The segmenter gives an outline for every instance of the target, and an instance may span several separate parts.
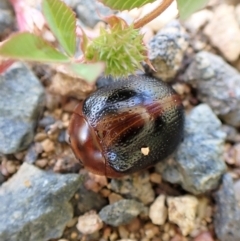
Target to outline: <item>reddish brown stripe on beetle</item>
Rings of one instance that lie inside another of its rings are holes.
[[[105,116],[105,121],[97,126],[96,130],[99,135],[103,137],[104,141],[103,142],[106,147],[110,146],[113,143],[117,142],[117,138],[118,139],[122,136],[125,131],[130,130],[131,130],[132,127],[137,126],[135,127],[140,127],[144,126],[147,120],[147,116],[144,117],[146,118],[142,118],[142,113],[141,115],[137,112],[131,114],[128,112],[123,112],[118,114],[119,116],[119,120],[121,120],[121,118],[125,118],[125,120],[120,122],[116,120],[115,121],[111,126],[108,126],[108,129],[104,128],[104,124],[108,124],[108,119],[112,121],[111,115],[109,115],[107,119]],[[146,112],[145,115],[147,114]]]
[[[175,95],[171,95],[173,96],[168,96],[164,98],[164,100],[153,102],[147,105],[137,106],[134,107],[134,113],[129,113],[129,109],[123,109],[119,112],[117,117],[114,117],[110,114],[104,117],[104,120],[100,121],[95,129],[98,134],[102,139],[105,146],[107,147],[117,142],[118,139],[120,139],[124,132],[129,131],[134,133],[134,130],[138,130],[146,125],[146,123],[154,122],[157,117],[161,116],[168,110],[173,107],[173,103],[176,104],[176,107],[182,105],[179,96]]]

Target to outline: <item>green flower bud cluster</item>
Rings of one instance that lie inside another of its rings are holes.
[[[145,60],[146,58],[147,49],[143,43],[143,35],[139,33],[139,29],[134,29],[132,25],[130,26],[122,26],[118,25],[110,29],[101,29],[100,36],[96,38],[90,43],[88,45],[85,52],[85,59],[88,61],[102,61],[106,63],[105,75],[111,75],[114,77],[125,77],[131,74],[134,74],[136,70],[142,68],[141,61]]]

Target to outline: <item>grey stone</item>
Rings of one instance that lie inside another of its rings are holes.
[[[188,46],[188,36],[177,20],[174,20],[167,25],[157,33],[149,43],[148,48],[149,58],[156,71],[152,71],[153,75],[165,81],[168,81],[173,79],[177,73],[181,66],[184,54]]]
[[[39,121],[38,125],[41,127],[45,128],[55,123],[56,121],[54,117],[50,116],[46,116],[44,117]]]
[[[107,200],[104,198],[99,194],[87,189],[83,186],[81,186],[77,193],[79,197],[77,202],[75,205],[75,214],[77,215],[81,215],[91,210],[93,210],[100,211],[106,204],[107,206]]]
[[[8,10],[12,10],[12,7],[9,1],[10,0],[1,0],[0,3],[0,9]]]
[[[235,143],[240,142],[240,134],[236,128],[228,125],[222,125],[222,129],[226,134],[226,141],[233,143]]]
[[[222,179],[222,187],[217,192],[214,198],[215,198],[216,204],[216,211],[214,217],[214,223],[215,231],[217,236],[220,241],[239,241],[240,239],[240,231],[239,227],[240,219],[240,209],[234,193],[233,185],[233,181],[230,175],[229,174],[225,174]]]
[[[15,19],[13,10],[11,5],[9,1],[7,0],[1,0],[0,3],[0,36],[2,32],[3,34],[5,29],[13,29],[15,24]]]
[[[102,21],[103,20],[99,17],[102,16],[108,16],[114,13],[113,12],[111,9],[99,2],[94,0],[80,0],[78,5],[75,8],[76,14],[77,12],[77,16],[81,21],[83,23],[88,27],[92,28],[100,21]]]
[[[70,174],[64,175],[43,171],[29,164],[24,163],[15,175],[0,187],[0,241],[45,241],[51,239],[60,237],[62,234],[67,222],[70,221],[73,215],[73,209],[69,201],[81,184],[82,180],[81,176],[76,174]]]
[[[233,190],[234,188],[235,197],[238,203],[239,206],[240,202],[240,180],[239,179],[235,181],[234,184]]]
[[[36,150],[36,145],[35,143],[31,145],[28,149],[26,154],[24,158],[24,162],[26,162],[30,164],[34,164],[36,161],[39,155],[39,154]]]
[[[224,147],[224,143],[226,135],[221,129],[221,123],[209,106],[205,104],[201,104],[193,109],[186,118],[184,134],[184,140],[180,145],[175,154],[174,159],[170,159],[159,163],[156,166],[156,170],[161,173],[162,177],[169,182],[179,184],[186,190],[194,194],[198,194],[206,192],[216,188],[220,181],[222,175],[225,171],[226,167],[223,159]]]
[[[22,63],[16,62],[6,71],[0,77],[0,153],[7,154],[15,153],[24,149],[33,141],[34,131],[38,118],[42,111],[44,104],[44,89],[35,75]]]
[[[131,199],[136,199],[146,205],[154,201],[155,196],[154,191],[151,185],[148,172],[141,172],[136,174],[127,176],[120,179],[112,179],[111,182],[111,189],[116,192],[119,193],[125,197]]]
[[[68,134],[66,129],[61,129],[63,130],[60,130],[58,137],[58,142],[61,143],[67,143],[67,138]]]
[[[110,205],[105,206],[100,212],[99,215],[103,222],[104,222],[109,225],[117,227],[117,226],[126,224],[139,215],[140,213],[145,211],[145,208],[143,204],[134,200],[131,200],[123,199]]]
[[[10,10],[8,10],[0,9],[0,34],[4,32],[4,30],[9,29],[13,29],[15,21],[14,15],[12,11]]]
[[[81,1],[77,0],[63,0],[69,7],[74,9],[79,3],[80,2],[82,1],[80,0]]]
[[[185,82],[190,84],[197,89],[197,96],[200,101],[207,104],[211,107],[215,114],[220,116],[226,123],[233,126],[238,127],[240,126],[240,75],[238,71],[224,61],[221,57],[208,52],[202,51],[195,55],[190,65],[186,71],[183,77]]]
[[[3,182],[4,184],[5,178],[1,172],[0,173],[0,184],[1,186]]]

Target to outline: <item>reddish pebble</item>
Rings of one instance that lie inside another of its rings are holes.
[[[140,220],[137,218],[136,218],[133,220],[126,226],[127,228],[130,232],[138,232],[140,230],[141,226],[142,225]]]
[[[169,241],[182,241],[183,240],[183,236],[182,236],[178,234],[177,234]]]
[[[200,233],[196,238],[195,236],[194,241],[214,241],[213,237],[212,236],[209,232],[202,232],[204,233]]]

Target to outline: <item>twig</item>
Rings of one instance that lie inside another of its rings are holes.
[[[134,23],[134,28],[137,29],[143,26],[151,21],[157,17],[169,7],[174,0],[164,0],[158,7],[151,12],[146,15],[142,18],[138,20]]]

